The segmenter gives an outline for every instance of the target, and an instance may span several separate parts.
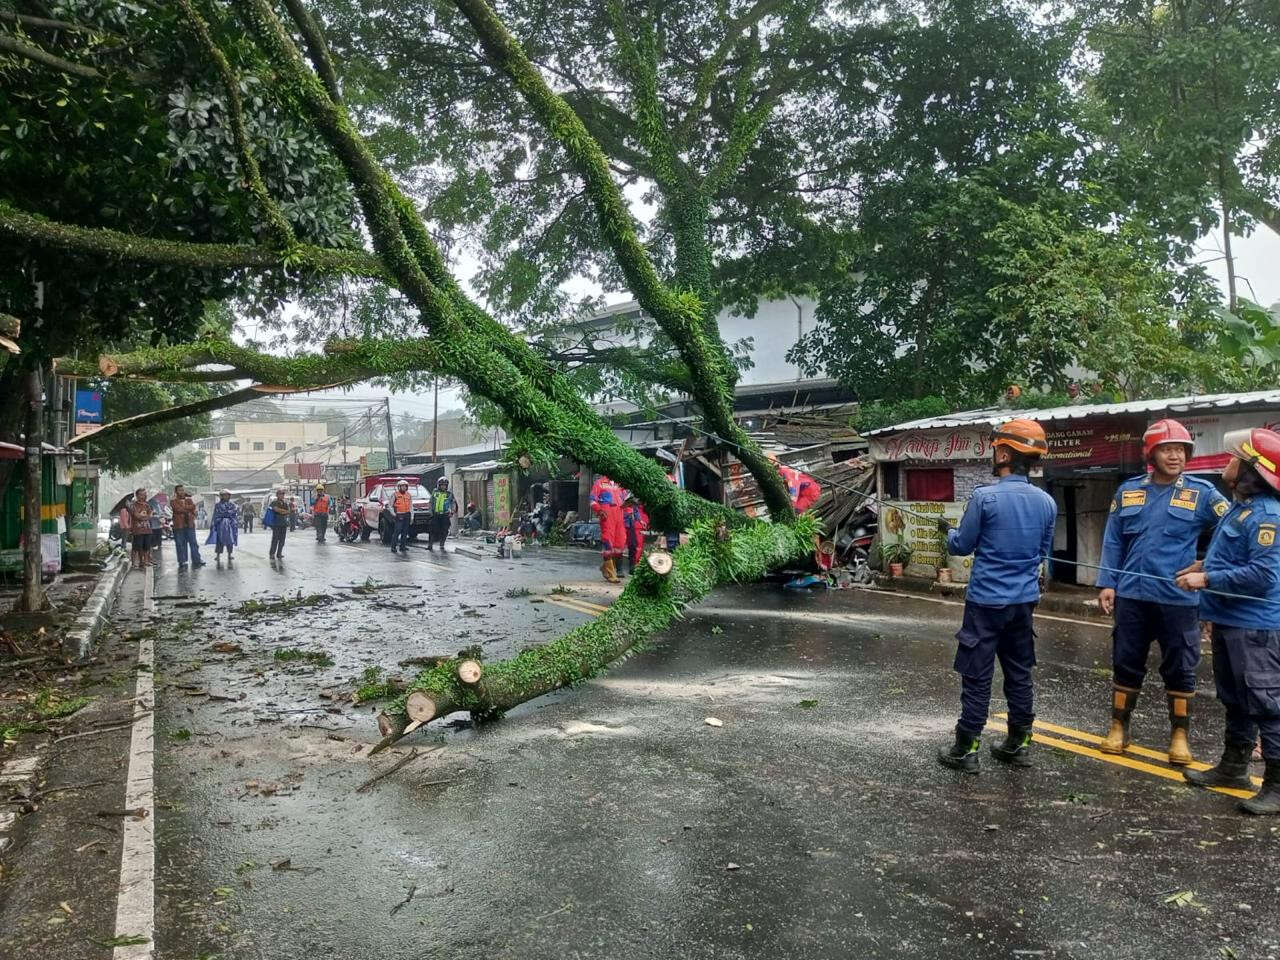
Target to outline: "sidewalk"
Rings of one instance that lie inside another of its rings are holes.
[[[1102,614],[1097,603],[1095,590],[1078,586],[1052,583],[1046,588],[1038,607],[1039,612],[1058,613],[1106,622],[1111,619]],[[880,589],[905,593],[925,594],[964,601],[965,596],[965,584],[951,582],[947,583],[919,577],[906,576],[894,578],[878,573],[876,583]]]

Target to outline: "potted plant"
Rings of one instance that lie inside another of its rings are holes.
[[[941,583],[948,583],[952,582],[952,573],[949,563],[949,556],[947,548],[947,537],[940,530],[937,535],[939,558],[936,570],[937,574],[937,580]]]
[[[881,545],[881,551],[882,563],[887,566],[891,577],[902,577],[905,565],[910,563],[913,551],[911,547],[903,543],[897,542]]]

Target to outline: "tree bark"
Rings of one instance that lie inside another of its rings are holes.
[[[42,579],[41,531],[42,513],[42,495],[43,388],[40,368],[37,366],[27,372],[25,385],[26,397],[25,474],[24,503],[24,555],[23,590],[16,609],[23,612],[33,612],[43,609],[46,602]]]

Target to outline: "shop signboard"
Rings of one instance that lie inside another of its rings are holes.
[[[939,462],[986,459],[989,455],[989,429],[936,429],[911,431],[868,439],[870,457],[877,462],[917,461],[922,462]]]
[[[103,421],[103,393],[99,391],[76,389],[75,394],[75,423],[80,424],[102,425]]]
[[[1048,451],[1042,458],[1049,467],[1092,467],[1142,463],[1141,435],[1146,425],[1141,419],[1112,417],[1080,420],[1051,425],[1047,431]]]
[[[507,527],[511,521],[512,513],[512,494],[511,475],[507,473],[494,473],[493,478],[493,513],[495,521],[499,528]]]
[[[1048,466],[1115,466],[1127,463],[1141,463],[1141,434],[1145,423],[1135,418],[1094,418],[1049,425],[1046,432],[1049,448],[1043,459]],[[869,438],[870,454],[875,461],[885,462],[942,463],[958,461],[986,460],[990,455],[990,430],[984,427],[980,429],[943,429],[910,431],[885,437]]]
[[[1225,448],[1225,435],[1236,430],[1260,427],[1275,430],[1280,429],[1280,413],[1273,411],[1261,411],[1252,413],[1229,413],[1174,417],[1186,426],[1192,435],[1195,445],[1192,458],[1188,461],[1188,471],[1220,471],[1231,458]]]
[[[936,521],[941,517],[948,519],[952,526],[957,526],[966,504],[957,502],[898,501],[885,504],[879,516],[879,536],[882,544],[901,543],[912,549],[911,559],[905,570],[908,575],[933,579],[941,566],[951,569],[953,580],[966,583],[972,557],[946,557]]]

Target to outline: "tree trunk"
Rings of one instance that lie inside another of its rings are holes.
[[[1228,298],[1228,307],[1231,312],[1235,312],[1237,305],[1237,284],[1231,238],[1231,227],[1232,223],[1230,210],[1224,197],[1222,208],[1223,232],[1223,248],[1227,274]]]
[[[450,660],[420,674],[412,684],[410,694],[391,705],[379,724],[384,737],[374,752],[399,740],[411,720],[416,726],[463,709],[482,719],[496,717],[513,707],[564,686],[587,680],[630,651],[643,639],[669,625],[687,605],[699,601],[718,584],[756,580],[771,570],[811,551],[818,522],[808,514],[792,524],[740,521],[731,532],[724,522],[705,520],[696,524],[690,544],[674,553],[674,568],[663,577],[646,566],[639,567],[620,597],[598,618],[546,644],[526,650],[511,660],[485,664],[477,683],[468,685],[458,673],[469,662]]]
[[[43,428],[43,389],[40,369],[38,365],[26,374],[25,488],[24,493],[25,527],[23,589],[17,609],[24,612],[43,610],[46,602],[42,581],[41,527],[42,519],[42,454]]]

